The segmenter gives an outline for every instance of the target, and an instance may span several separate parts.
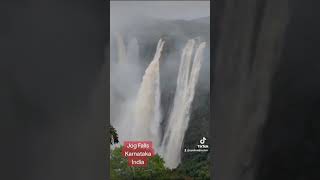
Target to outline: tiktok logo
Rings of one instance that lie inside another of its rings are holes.
[[[206,137],[203,137],[200,141],[200,145],[197,145],[198,148],[203,149],[208,149],[209,147],[209,146],[205,144],[206,139],[207,141]]]
[[[207,139],[206,137],[201,137],[203,138],[198,141],[201,143],[196,146],[198,148],[193,149],[189,149],[185,148],[184,151],[185,152],[208,152],[209,150],[209,145],[207,145],[205,144]]]
[[[204,144],[207,139],[204,137],[200,140],[200,144]]]

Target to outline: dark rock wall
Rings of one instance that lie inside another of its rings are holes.
[[[272,79],[282,54],[283,41],[289,17],[288,4],[287,0],[251,0],[239,1],[227,0],[222,4],[217,4],[216,10],[219,14],[216,17],[214,37],[215,50],[213,56],[215,62],[213,72],[212,112],[214,141],[214,161],[213,163],[215,179],[231,180],[238,180],[243,179],[247,180],[254,179],[256,169],[259,163],[256,157],[260,133],[267,119]]]
[[[232,180],[248,180],[252,179],[261,180],[273,180],[277,179],[286,180],[319,179],[320,147],[319,139],[320,117],[319,111],[320,107],[320,60],[319,48],[320,40],[319,1],[309,0],[272,0],[268,1],[258,0],[249,0],[241,1],[225,0],[224,4],[216,3],[216,12],[215,45],[214,56],[216,60],[214,71],[213,95],[212,99],[213,105],[214,137],[215,152],[214,157],[214,175],[215,179]]]
[[[320,106],[320,56],[319,52],[320,36],[320,23],[319,19],[320,15],[319,9],[320,5],[319,1],[306,0],[306,1],[297,0],[289,2],[292,9],[290,22],[288,25],[284,43],[283,55],[272,83],[272,92],[267,121],[264,128],[261,140],[259,170],[257,174],[257,179],[261,180],[278,179],[285,179],[296,180],[304,179],[308,180],[319,179],[320,164],[320,120],[320,116],[319,112]]]
[[[105,45],[107,41],[107,5],[102,1],[85,0],[73,2],[69,1],[25,0],[19,1],[1,2],[1,14],[5,15],[0,29],[1,47],[0,60],[1,74],[0,107],[1,133],[1,163],[2,163],[0,179],[35,180],[51,180],[64,179],[73,180],[104,179],[107,173],[106,160],[106,154],[105,127],[108,120],[107,112],[107,69],[105,61]]]

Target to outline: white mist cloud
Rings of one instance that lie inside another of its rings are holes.
[[[186,20],[195,19],[201,17],[206,17],[210,15],[210,1],[111,1],[110,3],[111,17],[120,18],[128,17],[145,16],[164,19],[182,19]]]

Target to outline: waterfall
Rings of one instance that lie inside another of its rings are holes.
[[[156,52],[153,59],[147,68],[143,77],[143,79],[139,89],[136,101],[133,112],[133,121],[131,125],[132,129],[131,138],[135,140],[149,140],[153,141],[155,149],[159,146],[161,138],[160,129],[161,117],[160,94],[160,84],[159,61],[164,43],[165,42],[160,39],[157,46]]]
[[[124,41],[122,35],[120,33],[116,33],[115,35],[117,44],[118,56],[118,62],[121,63],[126,62],[127,58],[126,50]]]
[[[203,53],[206,43],[202,42],[197,48],[194,56],[194,60],[192,61],[193,50],[195,47],[195,40],[191,38],[187,43],[182,52],[177,81],[177,85],[174,100],[174,104],[171,112],[169,116],[168,123],[166,127],[162,143],[161,144],[160,153],[164,159],[167,167],[172,168],[176,168],[181,160],[181,150],[183,141],[188,125],[190,117],[190,111],[195,92],[195,89],[198,79],[202,61],[203,59]]]
[[[130,64],[139,65],[139,47],[138,42],[136,38],[133,38],[129,41],[127,51],[128,51],[127,54],[127,58]]]
[[[117,56],[117,61],[109,61],[112,62],[118,62],[116,63],[110,63],[111,68],[110,79],[110,101],[110,105],[110,110],[111,124],[116,128],[118,132],[122,136],[119,136],[119,141],[122,142],[130,138],[131,134],[132,115],[130,114],[133,108],[134,104],[135,98],[139,89],[143,73],[140,66],[139,46],[137,38],[129,38],[126,45],[123,36],[119,33],[115,33],[115,41]]]
[[[172,168],[177,167],[181,160],[181,152],[183,140],[188,126],[191,107],[192,102],[194,98],[195,90],[199,75],[203,58],[203,53],[206,43],[196,43],[195,39],[189,40],[182,51],[177,81],[177,85],[172,109],[167,122],[168,122],[164,130],[164,135],[161,134],[161,102],[159,62],[164,44],[164,41],[160,39],[157,45],[156,51],[153,59],[145,70],[140,86],[137,86],[137,91],[134,91],[135,95],[125,103],[124,110],[119,115],[118,124],[116,128],[119,128],[119,134],[121,134],[120,141],[125,140],[132,140],[136,141],[143,140],[149,140],[153,142],[156,152],[160,154],[164,159],[167,167]],[[119,61],[125,63],[120,63],[121,69],[126,69],[120,73],[125,74],[130,71],[128,75],[132,75],[135,66],[139,67],[138,63],[139,55],[139,47],[136,39],[131,39],[126,51],[122,37],[118,33],[117,40],[117,46],[119,54]],[[135,79],[129,76],[128,78],[129,82],[124,83],[131,87],[130,83],[139,84]],[[127,87],[121,90],[127,93],[130,88]]]

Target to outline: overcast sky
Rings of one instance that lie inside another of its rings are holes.
[[[206,17],[210,16],[210,1],[110,1],[111,18],[124,18],[124,16],[130,17],[134,17],[143,15],[146,16],[159,18],[164,19],[186,19],[186,20],[199,18],[200,17]]]

